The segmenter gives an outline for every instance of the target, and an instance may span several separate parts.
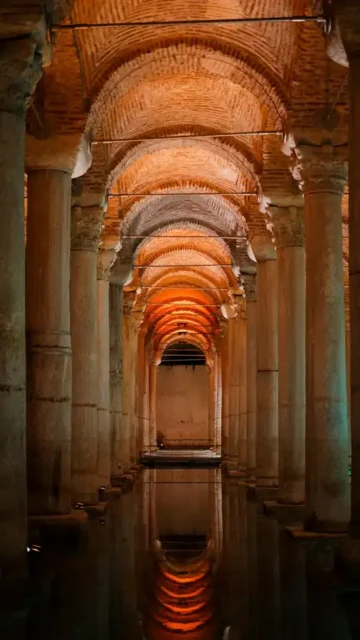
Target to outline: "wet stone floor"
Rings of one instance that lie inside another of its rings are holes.
[[[2,616],[0,622],[0,640],[123,640],[227,640],[287,639],[295,640],[318,639],[337,640],[360,639],[360,592],[346,585],[332,570],[335,541],[300,542],[293,539],[275,519],[262,514],[260,505],[247,497],[247,488],[233,480],[223,479],[219,469],[150,469],[143,472],[132,492],[112,497],[104,514],[91,515],[86,536],[70,536],[64,541],[44,540],[40,551],[28,553],[31,576],[31,590],[24,606],[10,617]]]

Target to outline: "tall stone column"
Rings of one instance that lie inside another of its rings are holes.
[[[215,381],[214,360],[207,364],[208,376],[208,437],[210,446],[214,446],[215,442],[215,410],[216,412],[215,404],[216,400]]]
[[[71,332],[73,357],[72,398],[72,485],[73,503],[93,504],[97,502],[99,485],[98,472],[98,382],[97,357],[98,352],[97,337],[97,255],[102,219],[102,211],[97,207],[83,208],[75,202],[72,208],[71,253],[71,278],[70,289],[71,311]]]
[[[137,386],[138,344],[139,330],[142,318],[142,314],[133,310],[134,299],[135,297],[134,292],[124,293],[123,316],[123,373],[122,396],[122,464],[125,470],[127,470],[136,464],[137,421]]]
[[[71,509],[71,412],[72,384],[69,283],[70,277],[70,230],[71,172],[47,169],[28,171],[28,201],[26,267],[26,318],[27,340],[27,443],[28,465],[28,510],[31,515],[65,514]]]
[[[222,326],[223,335],[221,343],[221,371],[222,393],[221,416],[221,433],[222,455],[224,461],[229,460],[229,416],[230,406],[229,408],[230,392],[229,365],[229,331],[227,322],[223,321]]]
[[[249,480],[255,480],[256,460],[256,443],[257,421],[257,306],[256,283],[256,275],[246,274],[243,277],[246,296],[247,330],[247,431],[247,475]]]
[[[257,423],[256,446],[256,478],[258,486],[277,486],[278,482],[278,271],[275,248],[270,238],[261,236],[253,239],[252,244],[255,256],[257,260],[257,390]]]
[[[278,310],[279,326],[279,492],[278,497],[281,502],[292,504],[304,502],[305,496],[305,257],[304,212],[302,206],[281,207],[271,206],[270,210],[273,223],[278,255],[278,270],[279,304]]]
[[[130,278],[131,270],[131,265],[127,264],[123,264],[116,261],[111,270],[109,299],[110,329],[110,409],[111,431],[111,477],[115,482],[115,478],[124,472],[123,461],[123,449],[124,445],[123,434],[122,411],[122,405],[123,361],[123,299],[124,295],[123,290],[124,283]]]
[[[25,274],[24,213],[24,147],[26,100],[31,94],[41,74],[41,57],[36,51],[36,44],[29,38],[18,38],[13,41],[1,41],[0,46],[0,188],[3,228],[0,239],[1,284],[0,291],[0,396],[1,418],[0,441],[0,537],[1,541],[0,558],[0,568],[5,579],[14,575],[16,563],[22,569],[25,560],[26,540],[26,461],[25,424]]]
[[[157,395],[157,379],[158,367],[156,362],[152,361],[150,365],[149,397],[150,413],[150,452],[154,453],[157,447],[157,440],[156,417]]]
[[[228,319],[228,349],[227,356],[228,360],[227,367],[228,372],[229,402],[229,429],[228,456],[227,467],[230,472],[236,472],[238,465],[238,450],[239,446],[238,439],[238,411],[239,389],[239,369],[238,365],[239,355],[238,326],[238,321],[236,317]]]
[[[215,422],[215,443],[216,451],[219,455],[221,453],[222,441],[222,375],[221,358],[220,347],[217,343],[216,347],[215,358],[215,384],[216,402],[215,409],[216,407]]]
[[[98,481],[101,486],[110,486],[111,466],[111,448],[110,417],[110,328],[109,305],[109,275],[112,264],[114,260],[114,250],[99,250],[97,266],[97,367],[98,387],[97,410],[98,442]]]
[[[350,491],[348,472],[348,447],[344,300],[341,203],[347,174],[342,147],[334,147],[327,145],[322,147],[302,144],[298,147],[299,167],[303,184],[305,203],[306,267],[306,354],[307,360],[306,383],[306,500],[308,513],[307,526],[319,530],[340,530],[346,527],[349,519]]]
[[[247,468],[247,320],[246,313],[247,305],[245,299],[240,299],[236,305],[238,316],[236,322],[237,328],[236,335],[237,349],[236,347],[237,357],[238,393],[238,473],[245,476]]]
[[[146,370],[147,366],[145,349],[146,331],[144,326],[141,326],[139,331],[138,342],[137,373],[137,397],[136,401],[137,407],[137,430],[136,453],[137,459],[140,459],[144,448],[146,437],[145,433],[146,429],[145,423],[144,398],[146,383],[145,376],[146,378]]]
[[[342,39],[346,50],[349,68],[349,90],[351,115],[349,137],[349,277],[350,299],[350,329],[351,335],[350,358],[350,373],[351,395],[350,407],[351,415],[351,460],[352,468],[351,491],[351,516],[350,533],[352,538],[357,538],[357,553],[354,552],[353,540],[351,540],[350,557],[350,562],[357,565],[357,579],[360,573],[360,426],[359,422],[360,410],[360,338],[359,334],[360,316],[359,302],[360,298],[360,260],[359,251],[360,225],[360,167],[358,154],[360,137],[360,31],[359,8],[357,0],[336,0],[335,7],[339,22]]]

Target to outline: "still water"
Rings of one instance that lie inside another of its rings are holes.
[[[69,539],[65,545],[44,544],[41,551],[31,559],[32,585],[31,598],[22,612],[2,626],[1,638],[21,640],[123,640],[229,640],[285,639],[300,640],[315,639],[339,640],[360,639],[360,596],[358,591],[349,589],[331,572],[334,543],[316,541],[304,543],[293,540],[275,520],[263,515],[258,504],[248,499],[245,486],[222,478],[219,469],[153,469],[144,471],[132,492],[111,498],[106,514],[92,516],[87,535],[80,539]]]

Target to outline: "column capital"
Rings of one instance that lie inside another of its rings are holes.
[[[71,249],[77,251],[90,251],[97,252],[100,240],[102,229],[104,213],[104,209],[99,205],[82,206],[76,203],[71,208]]]
[[[265,235],[258,235],[254,236],[251,240],[251,246],[257,262],[265,262],[271,260],[276,260],[277,256],[276,253],[276,249],[272,238],[269,233]]]
[[[348,175],[347,166],[348,147],[345,145],[333,146],[332,144],[314,145],[301,143],[295,148],[296,159],[292,168],[293,176],[299,181],[304,194],[308,194],[322,192],[328,192],[342,195],[343,194]]]
[[[304,213],[304,208],[292,206],[286,207],[270,206],[269,209],[274,231],[275,240],[277,248],[292,247],[305,247]]]
[[[28,98],[30,98],[42,74],[42,57],[37,48],[36,42],[30,37],[26,37],[20,39],[0,41],[0,111],[5,111],[18,114],[23,117],[26,111]]]
[[[100,249],[98,253],[97,270],[97,280],[109,280],[109,276],[111,268],[116,258],[115,249]]]
[[[241,278],[242,278],[244,288],[247,302],[254,301],[256,301],[257,297],[256,278],[256,274],[242,274]]]

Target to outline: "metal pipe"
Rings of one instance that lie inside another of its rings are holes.
[[[263,130],[228,132],[223,132],[203,134],[172,134],[163,136],[127,138],[122,137],[116,138],[109,138],[94,140],[91,141],[91,145],[108,145],[126,142],[143,142],[190,139],[209,139],[221,137],[225,137],[225,138],[237,136],[248,137],[256,136],[281,135],[284,133],[282,129],[278,129],[274,130]]]
[[[306,15],[297,15],[295,16],[282,16],[242,18],[204,19],[195,19],[163,21],[164,20],[142,21],[104,22],[92,23],[57,24],[53,26],[53,29],[63,31],[75,29],[78,30],[84,30],[102,28],[132,28],[180,26],[210,26],[251,24],[272,23],[298,23],[313,22],[323,24],[327,22],[326,18],[321,15],[310,16]]]
[[[122,235],[120,239],[151,239],[155,238],[172,239],[201,239],[205,240],[218,239],[230,240],[247,239],[247,236],[243,235],[230,236],[210,235],[209,236],[203,235],[172,235],[170,236],[154,234],[155,235],[149,234],[151,235]]]
[[[235,192],[202,192],[196,191],[192,192],[186,191],[188,192],[165,192],[143,193],[136,192],[132,193],[108,194],[108,198],[142,197],[154,196],[158,197],[175,196],[188,196],[186,195],[195,196],[207,196],[211,195],[222,196],[257,196],[259,192],[255,191]]]

